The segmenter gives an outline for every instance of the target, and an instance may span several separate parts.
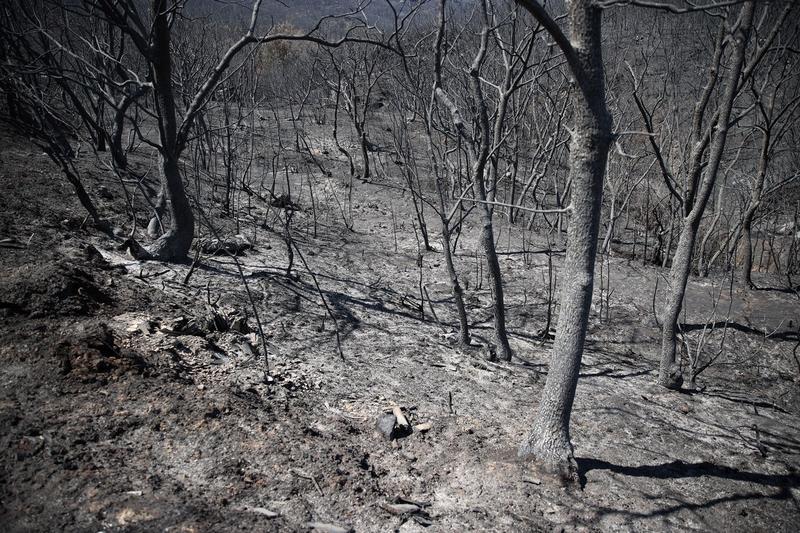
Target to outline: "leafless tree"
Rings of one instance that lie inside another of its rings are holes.
[[[606,104],[601,29],[602,10],[591,0],[570,2],[567,9],[568,37],[542,5],[533,0],[516,0],[519,4],[529,11],[553,38],[568,61],[575,87],[572,98],[574,121],[570,151],[570,178],[572,185],[567,251],[563,268],[559,318],[547,377],[532,430],[521,445],[519,453],[522,457],[534,456],[545,470],[572,480],[577,472],[569,431],[569,424],[579,373],[591,303],[604,178],[608,149],[612,139],[612,120]]]
[[[695,108],[692,120],[691,153],[682,196],[674,187],[674,176],[665,165],[661,165],[665,181],[673,184],[671,191],[680,199],[682,207],[681,229],[669,277],[669,287],[662,317],[662,335],[661,358],[658,382],[668,388],[679,388],[682,383],[680,362],[676,358],[676,328],[691,267],[693,252],[698,231],[708,200],[712,192],[724,154],[731,121],[742,117],[733,116],[733,105],[743,85],[752,75],[754,70],[777,34],[792,5],[787,6],[775,20],[771,29],[748,58],[749,43],[756,8],[754,2],[744,2],[738,12],[732,11],[718,31],[714,55],[706,84]],[[716,110],[712,116],[710,109],[714,92],[719,84],[722,90]],[[725,75],[721,73],[722,60],[729,47],[730,56]],[[664,161],[657,147],[658,158]]]
[[[339,39],[326,39],[322,32],[324,17],[308,31],[296,33],[281,33],[273,27],[261,32],[258,21],[262,0],[254,0],[246,31],[222,53],[196,85],[197,89],[182,106],[175,85],[174,68],[173,27],[180,18],[185,3],[168,0],[150,0],[147,10],[136,0],[112,1],[108,0],[84,1],[67,4],[53,0],[42,0],[34,3],[15,2],[14,9],[27,14],[24,37],[33,36],[39,53],[37,57],[45,59],[52,54],[68,56],[85,67],[77,78],[62,75],[63,87],[73,86],[93,91],[93,97],[111,100],[101,89],[105,83],[114,82],[119,90],[133,94],[148,90],[152,96],[152,109],[148,111],[156,125],[156,140],[143,134],[141,139],[158,151],[161,188],[159,204],[164,207],[167,216],[161,219],[165,231],[140,257],[167,260],[183,260],[191,246],[195,230],[195,219],[182,174],[180,160],[194,135],[195,128],[217,89],[229,80],[230,72],[242,64],[238,59],[244,51],[259,45],[283,41],[307,41],[334,48],[349,42],[368,42],[388,46],[363,34],[353,36],[354,26],[346,28]],[[69,25],[76,20],[97,20],[123,35],[127,52],[113,55],[103,48],[93,46],[91,40],[74,35]],[[112,69],[124,73],[123,80],[110,79],[97,69],[89,67],[96,58],[111,64]],[[126,118],[123,112],[120,119],[124,122]]]

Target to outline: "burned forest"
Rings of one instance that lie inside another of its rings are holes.
[[[0,532],[265,531],[369,532],[544,531],[800,531],[800,2],[785,0],[2,0],[0,15]]]

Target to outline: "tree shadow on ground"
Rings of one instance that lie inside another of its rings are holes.
[[[794,331],[786,331],[769,333],[749,326],[732,321],[718,321],[706,323],[683,323],[679,324],[679,328],[684,332],[706,329],[712,330],[717,329],[728,328],[748,334],[753,334],[775,340],[784,341],[782,340],[795,341],[800,340],[800,332]]]
[[[576,458],[580,485],[583,490],[587,482],[586,474],[592,470],[605,470],[620,475],[658,480],[700,478],[705,477],[751,483],[765,487],[759,491],[736,492],[698,501],[689,501],[671,496],[664,496],[664,505],[651,510],[635,510],[602,506],[596,506],[597,517],[608,515],[622,515],[634,518],[643,518],[664,517],[683,511],[691,512],[711,509],[718,505],[727,503],[765,500],[790,501],[800,510],[800,506],[792,494],[792,489],[800,488],[800,477],[797,473],[785,474],[765,474],[741,470],[709,462],[687,463],[680,460],[659,464],[632,466],[624,466],[597,459],[585,458]],[[766,488],[770,492],[762,492]],[[696,515],[700,520],[702,515]]]
[[[767,408],[786,414],[791,414],[790,412],[778,405],[772,402],[764,400],[753,399],[751,395],[740,394],[735,391],[727,391],[723,389],[719,390],[706,390],[702,391],[703,395],[714,398],[718,398],[741,405],[756,408]]]
[[[607,368],[594,372],[584,372],[579,375],[580,379],[603,377],[607,377],[613,379],[622,379],[639,376],[652,374],[653,370],[649,369],[634,371],[625,373],[625,372],[620,373],[611,368]]]
[[[618,465],[600,459],[584,458],[576,458],[579,478],[582,488],[586,483],[586,474],[592,470],[607,470],[614,473],[634,477],[645,477],[653,479],[672,479],[710,477],[753,483],[765,486],[787,489],[800,487],[800,474],[796,473],[786,474],[765,474],[741,470],[705,461],[696,463],[687,463],[680,460],[660,464],[631,466]]]
[[[775,292],[796,295],[800,292],[800,285],[792,287],[763,287],[754,285],[753,288],[758,291]]]

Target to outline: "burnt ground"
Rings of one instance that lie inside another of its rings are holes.
[[[547,367],[550,345],[535,336],[545,323],[547,255],[503,254],[512,347],[520,357],[509,364],[486,361],[485,348],[455,349],[451,310],[441,252],[425,252],[419,268],[409,197],[381,183],[357,183],[353,195],[355,231],[345,229],[336,203],[347,195],[342,179],[317,177],[317,232],[307,195],[298,195],[293,234],[339,325],[342,354],[313,279],[296,254],[294,274],[286,277],[287,252],[281,237],[259,226],[276,212],[256,199],[238,227],[254,247],[238,258],[242,275],[231,257],[203,255],[187,283],[188,266],[136,262],[117,248],[119,241],[83,224],[84,214],[66,183],[45,157],[19,139],[2,136],[0,204],[0,400],[0,524],[3,531],[306,531],[315,524],[321,531],[467,531],[607,530],[797,531],[800,527],[800,386],[795,351],[800,311],[796,295],[775,291],[722,290],[722,277],[691,281],[685,320],[689,325],[724,320],[731,295],[730,327],[718,359],[698,380],[698,391],[675,393],[654,387],[658,332],[651,309],[657,269],[618,255],[609,258],[611,280],[610,313],[594,309],[571,429],[580,471],[580,486],[560,487],[537,477],[529,465],[516,459],[516,448],[531,423]],[[469,312],[477,336],[491,337],[490,295],[475,260],[477,229],[469,227],[460,238],[459,265],[467,285]],[[87,158],[83,168],[87,187],[114,225],[129,221],[119,186]],[[391,406],[399,406],[412,425],[431,424],[389,441],[376,431],[376,422]],[[501,253],[521,250],[520,231],[499,223]],[[246,280],[266,336],[268,359],[253,332],[258,327],[241,277]],[[420,274],[433,303],[419,311]],[[715,353],[721,338],[718,330],[707,332],[707,353]],[[233,220],[219,223],[227,236],[236,232]],[[694,327],[690,348],[702,337],[702,328]]]

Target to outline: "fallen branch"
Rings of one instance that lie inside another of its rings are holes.
[[[200,254],[200,250],[199,246],[196,250],[194,259],[188,272],[182,281],[183,285],[187,285],[191,277],[194,272],[199,260]]]
[[[290,471],[298,477],[312,481],[320,495],[325,495],[321,488],[319,484],[314,476],[298,468],[291,468]]]

